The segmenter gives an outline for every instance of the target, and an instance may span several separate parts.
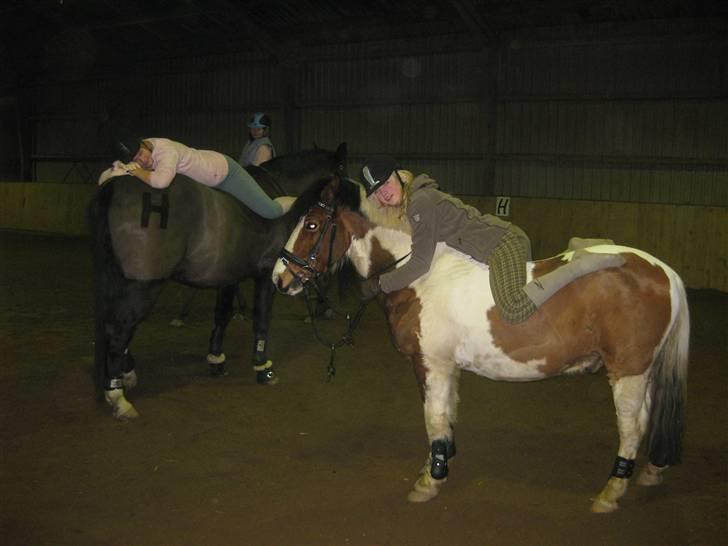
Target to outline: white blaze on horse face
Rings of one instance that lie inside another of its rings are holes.
[[[524,381],[539,379],[546,377],[540,369],[545,363],[545,359],[536,359],[525,363],[514,360],[495,345],[487,313],[495,304],[490,288],[488,267],[471,259],[464,259],[462,254],[443,245],[438,246],[431,271],[412,285],[423,307],[420,316],[420,346],[423,354],[433,356],[435,361],[455,361],[458,367],[495,380]],[[528,277],[531,278],[532,263],[528,265]]]
[[[304,218],[302,217],[299,221],[288,240],[284,248],[290,252],[293,252],[294,245],[298,238],[303,226]],[[278,258],[275,264],[272,275],[272,282],[278,287],[278,282],[282,275],[287,271],[287,267],[281,258]],[[291,295],[295,295],[302,291],[303,287],[299,282],[291,282],[285,293]]]

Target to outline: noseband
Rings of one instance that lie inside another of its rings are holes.
[[[336,234],[337,225],[335,219],[336,207],[319,201],[312,209],[317,207],[326,212],[326,219],[321,230],[318,238],[311,249],[307,254],[305,259],[297,256],[284,248],[280,254],[280,258],[289,271],[303,284],[312,279],[316,280],[321,273],[316,270],[315,265],[323,243],[324,238],[330,227],[332,231],[329,246],[329,253],[327,266],[327,270],[332,266],[332,254],[333,246]],[[289,264],[295,264],[300,270],[294,271]],[[310,213],[310,208],[306,215]]]

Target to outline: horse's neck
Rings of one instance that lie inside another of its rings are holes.
[[[399,230],[370,224],[370,228],[361,236],[353,238],[349,251],[349,258],[357,271],[362,277],[368,277],[382,272],[392,266],[395,261],[407,256],[411,249],[411,236]]]

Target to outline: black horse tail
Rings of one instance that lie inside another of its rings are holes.
[[[108,337],[104,327],[110,292],[110,288],[119,272],[113,252],[108,213],[113,196],[114,182],[108,182],[99,188],[90,202],[87,209],[87,221],[90,238],[93,260],[95,283],[95,357],[96,385],[102,390],[105,381],[108,349]]]
[[[674,272],[671,276],[672,306],[676,310],[667,335],[653,365],[651,384],[651,397],[650,428],[648,447],[649,460],[654,465],[660,467],[678,464],[681,459],[686,397],[690,326],[689,312],[685,290],[681,280]]]

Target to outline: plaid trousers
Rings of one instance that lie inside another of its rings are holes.
[[[525,320],[537,310],[536,306],[528,297],[523,289],[526,283],[526,263],[530,256],[530,245],[526,236],[521,230],[509,229],[489,256],[488,263],[490,270],[490,285],[496,305],[504,319],[511,323],[518,323]]]

